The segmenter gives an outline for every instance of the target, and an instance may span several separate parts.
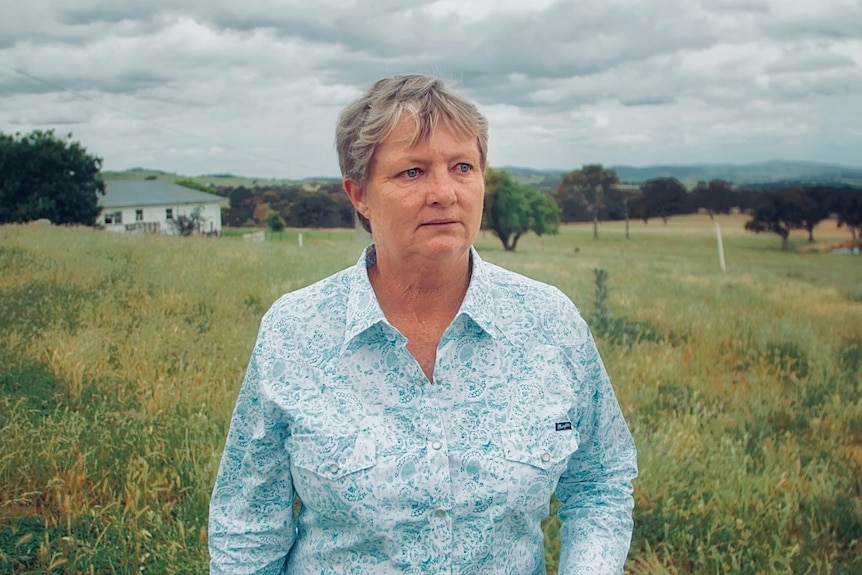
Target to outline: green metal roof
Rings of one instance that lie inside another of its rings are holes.
[[[117,208],[139,206],[168,205],[180,205],[210,203],[221,203],[226,198],[162,181],[108,181],[106,185],[106,192],[104,196],[98,196],[99,205],[105,208]]]

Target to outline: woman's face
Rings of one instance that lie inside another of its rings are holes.
[[[345,181],[345,187],[356,209],[370,221],[378,259],[385,258],[401,263],[450,259],[454,263],[467,254],[480,229],[484,191],[484,177],[476,138],[456,136],[445,122],[441,122],[429,138],[412,145],[407,143],[416,121],[407,117],[401,120],[387,139],[378,146],[371,160],[368,181],[363,189],[353,180]]]

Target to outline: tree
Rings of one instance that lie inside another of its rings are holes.
[[[234,226],[241,226],[246,224],[252,217],[254,213],[255,203],[255,191],[242,186],[231,188],[223,191],[221,195],[225,195],[229,198],[230,206],[225,215],[223,210],[223,220],[227,225]]]
[[[642,191],[641,191],[629,199],[627,203],[628,211],[629,216],[641,219],[648,225],[648,219],[654,215],[650,211],[650,207],[645,199]]]
[[[285,228],[286,224],[282,216],[277,212],[277,211],[273,210],[268,213],[268,226],[272,232],[279,232],[279,238],[281,239],[283,231]]]
[[[188,214],[180,214],[170,220],[177,234],[181,236],[190,236],[196,233],[200,233],[204,229],[205,219],[201,215],[201,207],[196,207],[193,211]]]
[[[790,194],[777,191],[762,193],[758,206],[753,210],[751,220],[745,223],[745,229],[757,233],[766,232],[778,234],[782,241],[781,250],[787,252],[789,245],[789,235],[792,229],[802,228],[804,224],[803,212],[797,200]]]
[[[340,219],[340,212],[338,203],[332,196],[325,192],[313,192],[301,195],[291,206],[289,217],[289,222],[292,227],[310,227],[314,228],[335,227]]]
[[[606,209],[610,191],[618,181],[617,173],[611,169],[606,169],[597,164],[583,166],[580,170],[576,170],[563,176],[561,181],[554,193],[554,197],[562,211],[562,218],[564,222],[593,220],[593,238],[598,240],[598,222],[602,212]]]
[[[669,177],[660,177],[645,181],[641,186],[642,195],[638,207],[645,220],[651,215],[662,218],[666,225],[668,218],[674,215],[689,213],[691,210],[688,192],[684,185],[675,178]]]
[[[212,189],[208,186],[190,178],[182,178],[180,179],[174,180],[174,184],[184,187],[208,193],[212,193]]]
[[[830,216],[830,212],[829,207],[831,195],[831,189],[824,186],[806,186],[794,193],[794,198],[798,203],[801,210],[803,222],[803,228],[808,231],[808,242],[814,242],[813,230],[816,225]]]
[[[100,174],[102,159],[88,153],[80,143],[72,140],[72,133],[63,138],[56,137],[53,130],[43,131],[37,130],[23,136],[17,133],[13,136],[0,133],[0,223],[24,222],[45,218],[56,224],[75,224],[94,225],[101,210],[98,204],[98,194],[105,194],[105,186]]]
[[[848,187],[834,190],[830,204],[837,217],[837,222],[839,227],[845,226],[851,231],[853,242],[862,241],[862,189]]]
[[[501,241],[505,251],[515,251],[519,239],[525,232],[532,231],[539,235],[557,233],[559,222],[559,208],[551,197],[531,186],[518,183],[509,173],[488,168],[485,174],[485,193],[483,219],[483,227],[491,230]]]
[[[708,182],[704,181],[699,181],[692,191],[691,198],[692,203],[695,208],[706,210],[712,220],[716,213],[729,214],[732,208],[737,207],[739,202],[738,194],[734,192],[732,183],[721,179],[713,179]]]

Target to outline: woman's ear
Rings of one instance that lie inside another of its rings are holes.
[[[359,182],[351,178],[343,179],[343,186],[347,195],[357,212],[366,218],[368,218],[368,208],[365,199],[365,193]]]

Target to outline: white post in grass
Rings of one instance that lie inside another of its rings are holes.
[[[302,232],[299,232],[298,235],[298,244],[299,248],[302,248],[303,246],[303,236]]]
[[[726,274],[727,273],[722,240],[721,232],[719,223],[716,221],[716,228],[718,251],[720,264],[722,271]]]

